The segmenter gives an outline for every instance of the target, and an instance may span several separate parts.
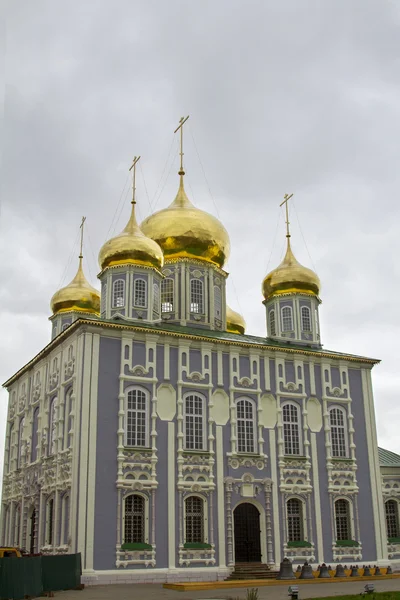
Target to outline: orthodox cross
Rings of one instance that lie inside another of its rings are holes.
[[[179,129],[180,131],[180,169],[178,173],[180,175],[184,175],[185,173],[184,169],[183,168],[183,154],[184,156],[183,149],[183,126],[189,118],[189,116],[185,117],[187,118],[182,117],[179,122],[179,126],[175,129],[174,133],[177,133]]]
[[[286,215],[286,232],[287,230],[286,237],[290,239],[290,231],[289,227],[290,223],[289,220],[289,216],[288,201],[292,198],[293,194],[294,193],[290,194],[285,194],[284,196],[284,200],[280,205],[280,207],[284,205],[285,203]]]
[[[135,196],[136,184],[136,165],[138,162],[140,158],[140,156],[137,157],[135,156],[132,163],[131,168],[130,166],[129,171],[133,170],[132,179],[132,199],[131,204],[136,204]]]
[[[84,228],[84,224],[86,220],[86,216],[85,218],[83,215],[82,220],[80,227],[81,231],[80,238],[80,254],[79,258],[83,258],[83,242]]]

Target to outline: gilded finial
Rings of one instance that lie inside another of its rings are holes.
[[[179,126],[175,129],[174,133],[177,133],[180,129],[180,169],[178,173],[181,176],[185,175],[185,172],[183,168],[183,154],[184,156],[183,149],[183,126],[189,118],[189,116],[186,117],[182,117],[179,122]]]
[[[80,227],[81,231],[80,238],[80,252],[79,259],[82,260],[83,256],[83,244],[84,228],[84,224],[86,220],[86,217],[84,216],[83,215]]]
[[[292,197],[294,193],[290,194],[285,194],[284,196],[284,200],[280,205],[281,208],[285,203],[286,215],[286,236],[289,240],[290,236],[291,238],[289,225],[290,225],[289,219],[289,215],[288,202]]]
[[[132,163],[131,168],[130,166],[129,171],[133,170],[132,177],[132,199],[131,203],[132,205],[136,204],[135,196],[136,186],[136,165],[140,159],[140,156],[137,157],[135,156]]]

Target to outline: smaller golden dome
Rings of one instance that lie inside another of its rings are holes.
[[[163,253],[159,245],[154,241],[145,235],[138,225],[136,220],[135,211],[135,202],[132,202],[132,210],[130,218],[124,230],[117,236],[107,241],[102,247],[99,254],[99,262],[102,270],[110,266],[126,264],[137,264],[161,269],[164,261]]]
[[[66,286],[57,291],[53,296],[51,300],[51,309],[54,314],[70,311],[82,312],[87,313],[100,314],[100,293],[88,283],[83,272],[82,263],[82,254],[79,257],[79,265],[77,273],[72,281]]]
[[[320,289],[320,281],[315,272],[301,265],[295,258],[291,248],[289,237],[287,235],[287,248],[285,256],[283,260],[279,266],[268,274],[263,281],[262,288],[264,298],[267,300],[273,296],[285,293],[300,293],[318,296]]]
[[[226,307],[226,311],[227,331],[231,333],[242,334],[242,336],[245,332],[246,324],[244,318],[240,314],[233,310],[227,305]]]

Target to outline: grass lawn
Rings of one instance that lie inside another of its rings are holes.
[[[396,591],[392,592],[383,592],[363,594],[365,600],[400,600],[400,591]],[[326,597],[322,599],[312,599],[315,600],[360,600],[360,594],[355,595],[346,595],[338,596],[340,595],[330,597]]]

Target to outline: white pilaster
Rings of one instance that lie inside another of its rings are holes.
[[[222,426],[216,426],[216,459],[217,481],[217,502],[218,524],[218,537],[219,559],[219,567],[226,567],[225,527],[225,515],[224,492],[224,480],[223,457],[223,431]]]
[[[168,422],[168,448],[167,452],[168,464],[168,494],[167,498],[168,504],[168,565],[170,569],[175,567],[176,546],[175,537],[175,496],[176,492],[175,481],[175,424],[172,422]]]

